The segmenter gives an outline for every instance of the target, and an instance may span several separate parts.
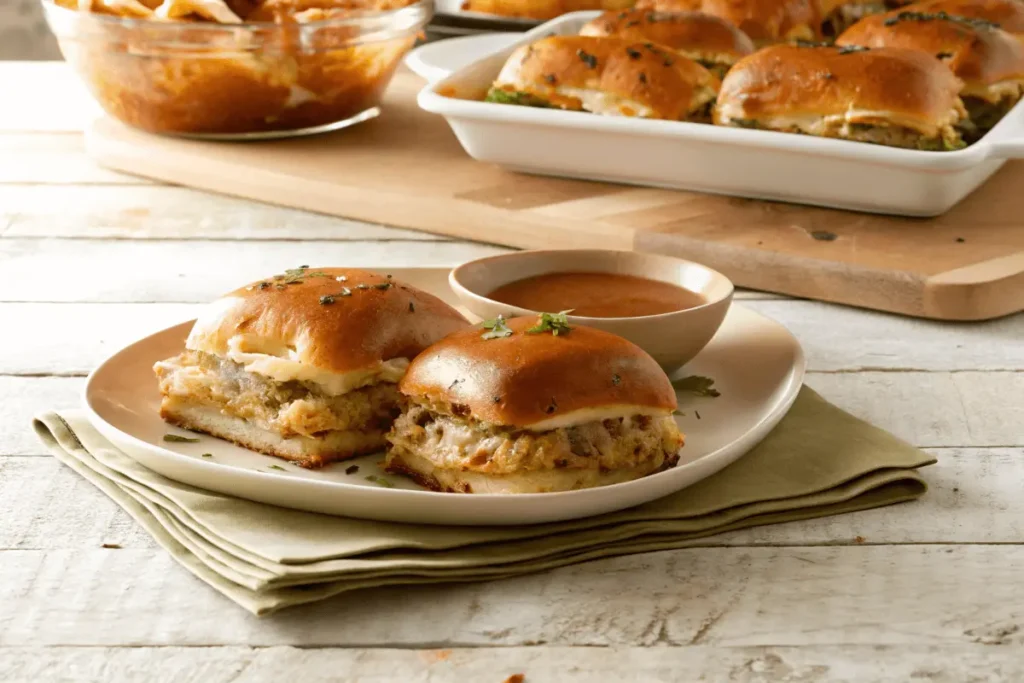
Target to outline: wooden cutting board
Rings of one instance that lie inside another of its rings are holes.
[[[702,262],[726,274],[739,286],[929,318],[956,320],[988,319],[1024,310],[1024,162],[1010,162],[978,191],[941,218],[928,219],[897,218],[692,193],[515,174],[474,161],[466,155],[443,119],[419,110],[414,99],[423,82],[408,72],[396,75],[378,119],[337,133],[284,141],[221,143],[155,136],[129,129],[109,119],[98,119],[87,133],[88,151],[101,165],[173,183],[286,206],[520,248],[567,248],[594,247],[662,253]]]

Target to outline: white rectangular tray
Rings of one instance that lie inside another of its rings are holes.
[[[934,216],[944,213],[984,182],[1010,158],[1024,158],[1024,107],[1019,104],[985,137],[965,149],[952,152],[927,152],[778,132],[721,127],[707,124],[601,116],[586,113],[495,104],[479,101],[515,47],[549,35],[574,34],[598,12],[576,12],[545,23],[510,43],[507,35],[495,38],[492,50],[475,44],[468,65],[455,59],[446,68],[433,64],[434,75],[451,72],[420,91],[418,102],[424,110],[444,116],[467,153],[478,160],[529,173],[705,192],[879,213],[913,216]]]

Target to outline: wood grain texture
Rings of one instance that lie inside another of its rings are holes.
[[[452,267],[468,260],[505,252],[504,248],[478,243],[418,239],[402,240],[401,231],[390,232],[389,228],[361,225],[358,230],[390,235],[388,239],[316,242],[307,238],[287,240],[213,239],[208,234],[223,226],[227,234],[237,234],[237,226],[229,228],[224,220],[211,221],[203,240],[101,239],[90,240],[4,237],[0,222],[0,302],[207,302],[243,284],[300,264],[372,267]],[[291,227],[303,235],[315,234],[310,221],[299,219]],[[778,299],[777,295],[739,291],[736,299]],[[423,249],[411,246],[423,242]],[[159,216],[152,223],[163,223]]]
[[[1024,666],[1016,648],[961,644],[940,646],[873,646],[749,647],[722,648],[705,646],[643,648],[639,647],[582,648],[552,647],[469,648],[413,650],[379,648],[355,650],[227,647],[205,648],[47,648],[31,647],[0,650],[0,678],[10,683],[30,683],[57,679],[82,683],[253,683],[291,679],[300,671],[303,683],[334,683],[341,678],[362,683],[401,681],[405,683],[503,683],[510,674],[524,674],[524,683],[586,683],[615,682],[674,683],[681,681],[712,681],[716,683],[908,683],[994,683],[1024,678]]]
[[[665,646],[702,644],[728,647],[782,645],[917,645],[1024,644],[1024,609],[1018,583],[1024,548],[1018,545],[865,545],[861,546],[700,548],[645,554],[592,562],[534,575],[482,584],[387,588],[362,591],[257,620],[214,593],[162,551],[143,549],[34,551],[0,551],[0,646],[87,645],[276,645],[427,648],[470,646]]]
[[[989,182],[944,216],[929,220],[877,216],[742,199],[514,174],[471,160],[440,118],[418,110],[414,96],[423,83],[405,72],[391,84],[383,117],[355,128],[314,139],[230,146],[146,135],[103,118],[86,130],[89,154],[106,166],[161,180],[279,204],[517,247],[542,248],[606,247],[664,253],[700,261],[725,273],[741,286],[931,318],[969,320],[988,319],[1024,310],[1024,233],[1019,228],[1020,201],[1015,190],[1024,180],[1024,163],[1010,163]]]
[[[247,201],[184,188],[152,185],[135,188],[127,194],[123,186],[72,186],[61,188],[61,204],[55,205],[52,200],[54,190],[48,185],[0,186],[0,223],[7,219],[8,227],[2,234],[8,237],[55,237],[85,239],[137,239],[186,240],[200,238],[215,240],[287,240],[302,239],[314,241],[393,240],[439,241],[445,239],[428,233],[384,227],[292,209],[253,204]]]

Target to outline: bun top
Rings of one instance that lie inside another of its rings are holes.
[[[649,41],[670,48],[691,59],[715,63],[732,64],[740,58],[754,52],[755,46],[748,36],[725,19],[698,12],[664,12],[632,10],[620,12],[606,12],[583,26],[579,35],[592,36],[613,36],[638,42]]]
[[[721,18],[737,27],[759,45],[791,40],[814,40],[818,35],[816,12],[809,0],[638,0],[636,8],[640,10],[652,10],[664,12],[700,12]]]
[[[756,121],[802,121],[838,115],[852,122],[901,125],[929,136],[937,135],[940,129],[957,121],[964,115],[958,93],[962,84],[940,61],[920,51],[900,48],[863,49],[780,45],[764,49],[742,60],[732,68],[723,83],[715,113],[715,122],[724,124],[741,119]]]
[[[1024,33],[1024,4],[1018,0],[928,0],[904,7],[902,11],[915,11],[931,13],[945,12],[950,15],[987,21],[997,23],[1002,30],[1012,34]]]
[[[859,45],[869,47],[895,47],[921,50],[942,61],[964,82],[964,94],[980,94],[993,84],[1005,81],[1024,79],[1024,46],[1011,35],[984,21],[950,16],[944,13],[927,11],[923,12],[902,9],[884,14],[864,18],[842,33],[836,41],[836,45]]]
[[[519,47],[508,59],[494,84],[495,89],[516,92],[526,92],[550,103],[570,109],[580,109],[600,113],[674,120],[682,120],[713,99],[719,85],[718,79],[706,69],[695,62],[650,42],[638,42],[625,39],[587,36],[553,36]]]
[[[209,304],[192,329],[185,347],[246,364],[246,369],[284,381],[299,379],[327,384],[332,393],[342,393],[383,373],[388,381],[398,381],[406,361],[443,336],[469,326],[468,322],[454,309],[436,297],[388,277],[356,269],[303,267],[244,286]]]
[[[666,374],[645,351],[623,338],[597,329],[576,326],[555,336],[551,331],[528,333],[541,320],[537,315],[506,320],[509,336],[484,339],[494,333],[479,327],[462,330],[433,345],[413,361],[398,388],[402,393],[437,410],[491,424],[543,430],[638,414],[667,415],[676,409],[676,394]]]

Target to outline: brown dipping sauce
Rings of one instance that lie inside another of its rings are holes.
[[[596,272],[564,272],[544,274],[519,280],[502,286],[491,292],[488,297],[502,303],[536,311],[555,312],[572,309],[572,315],[599,318],[613,318],[656,315],[693,308],[708,303],[701,295],[676,285],[630,275]]]

